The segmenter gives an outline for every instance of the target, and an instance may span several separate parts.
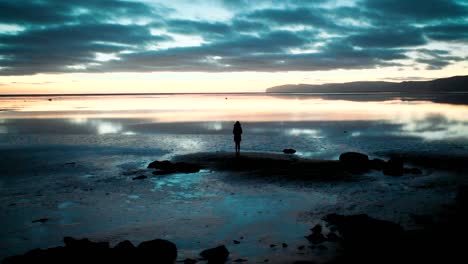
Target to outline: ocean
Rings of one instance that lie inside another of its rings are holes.
[[[116,242],[128,239],[135,243],[148,239],[163,238],[175,242],[179,249],[179,258],[194,257],[203,249],[226,243],[233,257],[262,260],[267,256],[283,257],[298,254],[292,250],[270,249],[269,244],[289,243],[291,249],[307,243],[303,235],[327,213],[337,212],[347,214],[366,213],[372,216],[397,222],[408,228],[414,227],[410,215],[428,213],[453,199],[456,185],[462,175],[447,171],[423,169],[423,176],[387,177],[378,172],[369,173],[354,182],[290,182],[241,177],[233,173],[203,170],[194,174],[175,174],[132,181],[133,176],[149,175],[146,167],[151,161],[169,159],[178,155],[200,152],[234,152],[232,128],[235,121],[240,121],[243,129],[241,152],[281,153],[284,148],[294,148],[297,156],[314,159],[337,159],[342,152],[353,151],[365,153],[372,158],[386,158],[393,153],[435,154],[462,158],[468,151],[468,94],[450,94],[404,95],[391,93],[354,94],[280,94],[243,93],[239,94],[166,94],[4,96],[0,97],[0,258],[39,247],[61,246],[63,236],[87,237],[93,240]],[[241,238],[241,243],[235,245],[231,242]],[[327,253],[322,252],[319,258],[327,258]],[[32,222],[45,217],[45,222]]]

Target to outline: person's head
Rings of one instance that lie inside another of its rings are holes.
[[[236,121],[235,124],[235,126],[240,126],[241,125],[239,121]]]

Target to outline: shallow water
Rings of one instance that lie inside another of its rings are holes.
[[[410,214],[427,213],[452,199],[459,176],[440,171],[424,170],[423,177],[406,176],[396,179],[373,172],[353,182],[309,183],[268,181],[213,171],[205,171],[195,174],[177,174],[140,180],[131,180],[140,174],[151,176],[151,172],[145,169],[148,163],[157,159],[167,159],[179,154],[207,151],[232,151],[232,124],[239,119],[244,129],[242,151],[279,152],[285,148],[295,148],[302,157],[335,159],[344,151],[362,151],[374,157],[394,151],[465,155],[468,150],[468,106],[461,104],[435,103],[430,97],[413,98],[378,98],[374,95],[318,97],[302,95],[276,96],[244,94],[229,95],[173,95],[58,97],[22,97],[0,97],[0,169],[0,258],[34,248],[61,245],[63,236],[88,237],[113,243],[126,239],[136,243],[157,237],[169,239],[178,245],[181,257],[194,257],[203,249],[225,243],[235,259],[239,257],[259,260],[284,257],[301,258],[295,247],[309,244],[303,237],[326,213],[367,213],[373,216],[399,222],[408,227],[412,227]],[[328,253],[309,249],[318,258],[325,258]],[[283,242],[291,245],[286,249],[268,247]],[[30,221],[48,217],[46,223],[34,223]],[[239,245],[232,244],[233,239],[241,241]]]

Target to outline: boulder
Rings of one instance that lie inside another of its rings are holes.
[[[200,171],[201,167],[201,166],[194,164],[182,162],[173,163],[167,160],[163,160],[165,161],[155,161],[149,164],[147,168],[151,168],[158,169],[152,173],[155,175],[165,175],[175,173],[195,173]]]
[[[172,169],[173,165],[169,160],[166,160],[162,161],[154,161],[149,164],[147,168],[151,168],[163,170],[168,170]]]
[[[368,155],[356,152],[347,152],[342,154],[341,154],[339,158],[340,163],[349,171],[354,172],[361,172],[369,170],[370,166]]]
[[[140,180],[145,179],[148,177],[144,175],[140,175],[140,176],[133,177],[132,180]]]
[[[67,249],[80,250],[84,251],[85,250],[96,250],[109,249],[110,247],[108,242],[93,242],[86,238],[80,239],[75,239],[71,237],[64,237],[64,242],[65,246]]]
[[[174,263],[177,257],[177,248],[175,244],[169,241],[161,239],[157,239],[153,240],[145,241],[138,245],[137,250],[139,258],[139,263]]]
[[[228,257],[229,256],[229,252],[225,246],[223,245],[220,246],[202,251],[200,254],[204,259],[208,260],[208,263],[224,263]]]
[[[376,158],[374,159],[369,161],[369,165],[371,169],[375,170],[379,170],[379,171],[383,170],[386,164],[386,162],[385,161],[381,159]]]
[[[357,250],[361,251],[366,250],[372,250],[375,246],[379,249],[388,246],[393,246],[399,243],[403,239],[404,231],[400,225],[389,221],[381,220],[372,218],[364,214],[353,215],[347,216],[335,214],[329,214],[323,219],[331,225],[336,226],[342,238],[346,248],[350,250]]]
[[[114,249],[119,250],[132,250],[136,248],[129,240],[124,240],[126,241],[119,242],[114,248]]]
[[[322,233],[322,226],[318,224],[311,229],[312,233],[312,234],[304,237],[310,242],[314,244],[319,244],[325,242],[327,239],[325,237]]]
[[[383,170],[384,175],[393,176],[402,176],[404,173],[404,165],[403,160],[401,157],[397,156],[393,156],[387,162]]]
[[[290,149],[283,149],[283,153],[288,154],[292,154],[296,153],[296,150],[294,149],[288,148]]]

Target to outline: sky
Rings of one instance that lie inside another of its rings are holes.
[[[313,84],[355,81],[391,81],[424,80],[468,74],[468,0],[258,0],[138,0],[0,0],[0,94],[43,93],[115,93],[164,92],[261,92],[271,86],[287,84],[308,83]]]

